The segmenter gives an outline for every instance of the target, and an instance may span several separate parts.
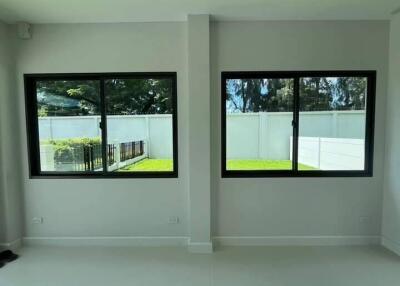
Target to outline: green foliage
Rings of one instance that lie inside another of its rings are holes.
[[[107,114],[124,115],[151,114],[168,114],[172,113],[172,81],[168,79],[114,79],[105,81],[105,93],[107,97]]]
[[[230,80],[227,84],[227,95],[231,110],[243,112],[283,112],[292,110],[293,100],[293,80],[289,79],[243,79],[241,80]]]
[[[323,77],[315,77],[313,78],[301,78],[300,83],[300,111],[320,111],[343,110],[361,110],[365,109],[365,105],[367,85],[367,79],[362,77],[339,77],[335,78]],[[232,79],[227,81],[226,85],[227,91],[227,108],[228,112],[289,112],[293,111],[293,87],[294,83],[292,79]]]
[[[88,146],[92,146],[101,144],[101,138],[70,138],[72,139],[54,140],[50,140],[40,143],[43,144],[50,144],[54,146],[54,158],[55,162],[75,162],[80,161],[83,153],[83,147]]]
[[[227,160],[227,170],[292,170],[292,161],[288,160],[238,160]],[[299,163],[299,170],[316,170],[315,168]]]
[[[47,106],[43,106],[43,105],[39,107],[38,112],[38,116],[40,117],[44,117],[48,116],[48,110]]]
[[[56,80],[51,81],[37,81],[38,105],[39,110],[46,109],[46,116],[67,116],[90,115],[95,115],[99,114],[100,103],[99,86],[99,81],[82,81],[76,80],[72,81]]]
[[[118,170],[120,172],[124,172],[143,171],[173,171],[173,160],[171,159],[144,159],[142,160]]]
[[[105,85],[106,105],[108,115],[124,115],[147,114],[168,114],[172,113],[172,81],[169,79],[110,79],[104,81]],[[75,80],[71,81],[57,80],[51,81],[38,81],[37,86],[39,116],[65,116],[96,115],[100,114],[100,88],[99,81],[93,81],[89,80],[83,81]]]

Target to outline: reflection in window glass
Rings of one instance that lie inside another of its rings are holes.
[[[82,80],[53,80],[49,81],[37,81],[36,86],[36,92],[38,108],[37,112],[38,118],[40,149],[40,171],[77,172],[91,172],[102,171],[102,153],[101,130],[99,129],[100,111],[100,104],[99,85],[98,81]]]
[[[149,78],[127,79],[116,79],[105,79],[106,111],[107,120],[108,162],[108,171],[123,172],[136,172],[151,171],[158,172],[173,171],[173,101],[172,97],[173,89],[173,82],[171,78],[161,78],[153,79]]]
[[[292,151],[290,139],[293,133],[292,125],[293,115],[293,79],[266,78],[240,79],[226,79],[226,170],[242,170],[246,171],[251,170],[292,170],[291,149]]]
[[[313,167],[314,170],[364,170],[365,135],[366,115],[367,78],[363,77],[309,77],[311,78],[300,78],[299,140],[298,157],[299,164],[304,164]]]

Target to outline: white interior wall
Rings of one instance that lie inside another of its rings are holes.
[[[0,23],[0,136],[1,140],[0,147],[0,244],[2,243],[8,247],[16,245],[22,234],[22,215],[23,211],[21,207],[21,186],[20,161],[19,138],[18,134],[14,134],[15,123],[17,126],[19,121],[17,107],[18,101],[15,96],[15,79],[14,75],[15,67],[13,50],[12,29],[7,25]]]
[[[25,216],[26,223],[25,236],[30,237],[76,237],[109,236],[186,236],[188,232],[187,214],[188,188],[188,160],[187,155],[188,125],[187,96],[186,63],[186,23],[134,23],[130,24],[34,25],[32,40],[17,40],[16,47],[17,59],[16,64],[18,85],[17,94],[20,99],[24,98],[23,73],[53,73],[116,72],[177,71],[178,86],[179,178],[175,179],[83,179],[77,180],[65,179],[28,179],[28,161],[26,147],[25,123],[21,123],[23,175]],[[39,225],[30,223],[33,217],[44,217],[44,223]],[[168,224],[169,216],[179,216],[180,224]],[[21,99],[19,108],[20,118],[24,119],[24,107]]]
[[[400,114],[399,110],[400,106],[400,20],[400,15],[398,12],[391,21],[390,34],[389,69],[389,89],[387,102],[386,143],[385,173],[384,192],[383,215],[383,226],[382,230],[383,244],[400,255],[400,165],[400,134],[399,130],[400,120]]]
[[[188,91],[190,96],[189,105],[189,122],[190,136],[189,140],[190,176],[189,198],[190,214],[190,233],[189,250],[195,252],[212,252],[211,221],[211,200],[210,149],[210,133],[211,123],[209,113],[210,115],[210,19],[209,15],[189,15],[187,23],[188,27],[188,55]]]
[[[6,25],[0,22],[0,84],[0,98],[1,106],[8,92],[7,86],[4,84],[7,80],[8,68],[8,59],[9,53],[6,46],[7,42],[7,30]],[[0,244],[5,243],[6,237],[5,212],[4,182],[3,169],[4,163],[2,154],[3,144],[0,144]],[[2,125],[0,122],[0,138],[3,138]]]
[[[326,22],[216,22],[212,24],[211,41],[211,55],[212,103],[211,120],[212,124],[211,137],[212,155],[213,231],[216,236],[262,237],[279,236],[371,236],[380,235],[383,174],[384,129],[389,26],[388,22],[374,22],[328,21]],[[220,111],[221,107],[220,86],[220,71],[273,70],[355,70],[357,69],[377,70],[377,88],[374,169],[374,177],[367,178],[220,178]]]
[[[387,72],[388,22],[342,22],[325,22],[211,22],[210,44],[211,110],[211,204],[213,234],[220,236],[317,236],[380,235],[383,171],[385,99]],[[198,188],[200,200],[189,194],[189,160],[198,150],[189,147],[189,120],[196,120],[189,115],[186,23],[134,23],[130,24],[114,24],[34,25],[32,40],[15,40],[17,86],[16,95],[8,107],[18,104],[18,119],[21,134],[14,134],[15,124],[2,131],[21,149],[25,218],[25,236],[34,237],[143,236],[188,236],[191,231],[198,231],[199,242],[207,242],[209,235],[207,229],[210,210],[207,185]],[[377,92],[374,178],[264,178],[220,179],[220,72],[240,70],[308,70],[312,69],[376,69],[378,73]],[[178,71],[178,81],[179,179],[124,179],[102,180],[93,179],[71,180],[28,179],[28,162],[26,148],[23,78],[23,73],[88,72],[127,72],[132,71]],[[194,177],[198,167],[207,168],[207,159],[191,166]],[[174,225],[167,224],[168,216],[180,216],[180,224]],[[37,216],[45,218],[43,224],[32,224],[31,219]],[[208,111],[207,99],[202,99],[203,110]],[[189,210],[197,209],[190,218]],[[190,231],[189,224],[196,225]],[[191,71],[196,75],[196,67]]]

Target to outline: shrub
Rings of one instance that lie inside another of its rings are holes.
[[[54,146],[54,157],[55,163],[67,163],[78,162],[83,161],[83,148],[86,146],[92,146],[101,144],[101,138],[70,138],[72,139],[49,140],[45,142]]]

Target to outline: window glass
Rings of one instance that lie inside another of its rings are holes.
[[[314,167],[309,170],[364,170],[364,162],[366,114],[367,84],[367,78],[363,77],[308,77],[300,79],[299,137],[298,160],[299,164],[304,164]]]
[[[373,176],[373,158],[375,91],[376,71],[293,71],[273,72],[247,71],[243,72],[222,72],[222,141],[222,177],[319,176]]]
[[[115,78],[105,80],[105,87],[107,118],[107,135],[109,159],[108,170],[114,172],[136,172],[151,171],[155,172],[168,171],[173,171],[173,101],[172,97],[173,89],[173,83],[170,78],[122,79]]]
[[[30,177],[94,177],[166,178],[178,176],[177,123],[177,85],[175,72],[148,73],[56,74],[25,74],[27,130],[28,140]]]
[[[290,139],[293,134],[292,124],[293,116],[293,85],[294,81],[292,79],[270,78],[239,78],[226,80],[226,169],[238,171],[243,170],[291,170],[293,166],[291,150],[292,150]]]
[[[47,172],[51,171],[66,172],[95,172],[103,170],[102,161],[102,148],[101,131],[99,127],[100,117],[100,105],[99,82],[88,80],[45,80],[36,82],[37,110],[39,134],[40,154],[40,170]]]

